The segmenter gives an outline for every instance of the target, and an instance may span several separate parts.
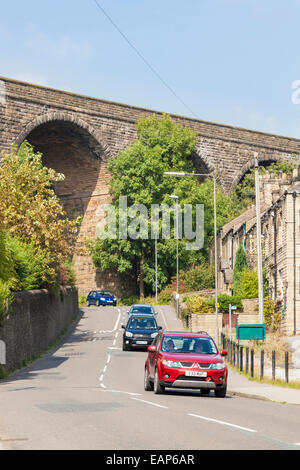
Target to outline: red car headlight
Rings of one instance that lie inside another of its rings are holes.
[[[162,362],[163,365],[167,367],[174,368],[181,367],[181,363],[176,361],[167,360],[163,359]]]
[[[225,363],[223,362],[218,362],[220,363],[215,363],[211,364],[210,369],[212,369],[221,370],[225,368]]]

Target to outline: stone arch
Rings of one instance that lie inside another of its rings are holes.
[[[213,173],[216,171],[216,167],[214,162],[211,159],[208,153],[205,149],[205,146],[202,146],[202,142],[200,141],[201,142],[197,142],[195,154],[194,153],[193,159],[195,167],[197,170],[199,167],[199,163],[200,161],[200,165],[206,169],[208,173]]]
[[[210,174],[215,173],[216,168],[215,167],[215,166],[206,155],[199,145],[197,145],[196,148],[195,152],[190,157],[193,163],[194,168],[196,173],[201,173],[209,175]],[[200,182],[201,181],[205,181],[205,177],[199,177]]]
[[[102,155],[102,160],[107,160],[111,157],[111,152],[107,143],[106,142],[102,132],[93,128],[90,124],[80,118],[74,113],[54,111],[42,114],[31,121],[27,123],[27,124],[22,131],[18,136],[15,142],[16,146],[20,146],[23,141],[26,140],[30,133],[40,126],[52,122],[67,122],[77,126],[85,131],[94,138],[98,145]]]
[[[73,264],[75,269],[79,291],[85,294],[92,289],[99,288],[111,288],[106,275],[99,276],[86,249],[85,244],[86,239],[93,240],[96,236],[96,228],[102,217],[98,208],[110,200],[108,183],[110,178],[107,168],[108,161],[111,157],[111,152],[103,137],[102,132],[95,129],[89,124],[73,113],[56,111],[43,114],[28,122],[16,139],[15,143],[18,147],[26,140],[33,145],[34,149],[42,153],[43,162],[46,167],[52,168],[65,175],[65,179],[53,184],[56,193],[70,220],[81,216],[80,230],[73,251]]]
[[[237,173],[233,179],[232,183],[231,184],[230,191],[232,191],[236,185],[240,182],[249,170],[254,167],[255,162],[254,158],[251,158],[245,163]],[[288,160],[288,156],[285,157],[285,158],[281,155],[275,154],[269,155],[271,154],[260,154],[258,158],[258,162],[264,164],[264,166],[268,163],[276,162],[284,159]]]

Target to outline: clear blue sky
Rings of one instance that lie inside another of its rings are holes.
[[[97,0],[120,29],[163,79],[200,119],[300,138],[300,106],[292,103],[292,82],[300,79],[300,0],[180,0]],[[92,0],[13,0],[1,3],[0,28],[0,75],[109,100],[187,116],[194,116],[162,83],[130,47]]]

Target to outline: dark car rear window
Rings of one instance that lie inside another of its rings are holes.
[[[131,308],[130,313],[153,313],[152,307],[150,306],[135,306]]]

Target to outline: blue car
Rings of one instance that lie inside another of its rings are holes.
[[[87,306],[93,305],[100,306],[107,306],[105,305],[116,306],[117,304],[117,300],[115,296],[111,293],[106,291],[96,291],[96,290],[90,292],[87,297]]]

